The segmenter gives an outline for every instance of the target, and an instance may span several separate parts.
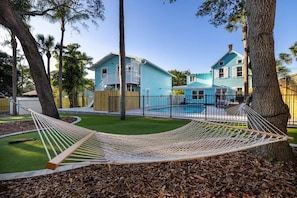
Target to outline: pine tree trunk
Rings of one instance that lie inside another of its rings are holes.
[[[125,49],[124,22],[124,0],[118,0],[120,1],[119,6],[119,18],[120,24],[119,22],[120,36],[120,55],[119,60],[120,64],[120,90],[121,94],[120,101],[120,118],[121,120],[125,120],[126,108],[126,77],[125,54]]]
[[[243,62],[244,62],[243,68],[244,84],[244,96],[246,100],[249,96],[249,85],[248,68],[248,48],[247,35],[247,31],[248,27],[246,22],[245,24],[242,25],[243,42],[244,48],[244,58]]]
[[[253,75],[253,91],[252,108],[285,133],[287,130],[287,123],[289,116],[289,110],[287,105],[283,102],[281,93],[279,87],[276,70],[276,66],[274,52],[274,44],[273,33],[276,5],[276,0],[250,0],[246,2],[247,18],[249,26],[248,31],[248,43],[250,51],[249,52]],[[275,144],[269,145],[258,148],[257,152],[263,154],[268,158],[280,160],[288,160],[293,159],[293,153],[287,141]]]
[[[10,4],[8,0],[0,0],[0,24],[1,24],[12,31],[12,33],[16,35],[20,42],[30,67],[30,72],[35,84],[37,93],[41,104],[43,114],[56,118],[59,118],[59,116],[54,100],[52,92],[46,73],[43,61],[41,56],[38,50],[36,42],[34,38],[31,34],[28,28],[22,21],[20,17],[15,13]]]
[[[17,94],[17,44],[15,35],[12,32],[11,34],[11,43],[13,54],[13,59],[12,64],[13,62],[12,73],[12,96],[13,104],[12,113],[13,115],[17,115],[17,108],[16,104]]]
[[[61,37],[59,49],[59,69],[58,73],[59,73],[58,77],[59,93],[59,108],[63,108],[63,86],[62,84],[63,74],[62,70],[63,66],[63,51],[64,39],[65,25],[64,18],[62,18],[61,21]]]

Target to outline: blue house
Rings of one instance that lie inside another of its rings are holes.
[[[139,96],[143,96],[148,98],[151,96],[167,96],[171,94],[172,88],[172,79],[173,75],[163,69],[150,61],[143,58],[131,56],[126,56],[126,90],[129,92],[137,92]],[[94,64],[90,69],[95,71],[95,91],[120,90],[120,77],[119,58],[119,54],[115,53],[109,53],[104,57]],[[146,100],[145,106],[153,106],[152,101]],[[144,103],[140,102],[141,106]]]
[[[228,51],[216,62],[211,67],[209,73],[191,74],[187,76],[187,84],[184,86],[177,86],[172,89],[181,89],[185,91],[186,103],[203,103],[220,105],[224,106],[231,102],[240,102],[243,98],[244,88],[243,65],[243,55],[237,52],[232,49],[232,45],[228,45]],[[251,77],[249,74],[249,82],[251,82]],[[251,88],[251,83],[249,83],[249,88]]]

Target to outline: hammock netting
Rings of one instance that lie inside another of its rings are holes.
[[[133,163],[156,162],[191,159],[217,155],[242,150],[280,141],[287,141],[287,136],[262,117],[247,105],[243,104],[226,109],[226,116],[207,121],[201,120],[193,120],[187,124],[179,128],[170,131],[153,134],[141,135],[120,135],[98,132],[75,125],[40,114],[30,110],[31,114],[48,157],[49,161],[46,167],[49,169],[54,169],[63,164],[92,163]]]

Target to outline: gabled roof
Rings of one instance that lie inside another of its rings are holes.
[[[243,58],[243,55],[239,53],[234,50],[230,50],[232,51],[229,51],[223,55],[220,59],[217,60],[219,61],[214,62],[216,63],[212,65],[211,68],[212,70],[213,68],[213,67],[217,65],[223,58],[229,54],[233,54],[231,53],[235,54],[241,58]]]
[[[168,72],[155,64],[148,60],[143,58],[134,56],[126,55],[126,58],[129,58],[134,59],[143,64],[149,63],[150,65],[163,72],[168,74],[169,75],[173,77],[175,77],[174,75]],[[105,56],[98,61],[90,67],[89,68],[89,69],[94,71],[96,67],[97,67],[105,62],[109,60],[115,56],[119,56],[119,54],[114,52],[111,52]]]

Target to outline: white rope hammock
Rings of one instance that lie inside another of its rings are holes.
[[[281,141],[287,141],[288,137],[281,131],[274,126],[245,104],[228,109],[226,113],[233,114],[221,119],[220,122],[213,122],[198,120],[194,120],[182,127],[169,131],[160,133],[144,135],[119,135],[97,132],[40,114],[30,110],[31,114],[48,157],[49,161],[46,167],[49,169],[56,169],[60,164],[83,163],[137,163],[182,160],[217,155],[251,148],[270,143]],[[248,119],[249,128],[242,126],[242,121]],[[241,125],[235,125],[233,123],[237,123],[236,119],[240,121]]]

